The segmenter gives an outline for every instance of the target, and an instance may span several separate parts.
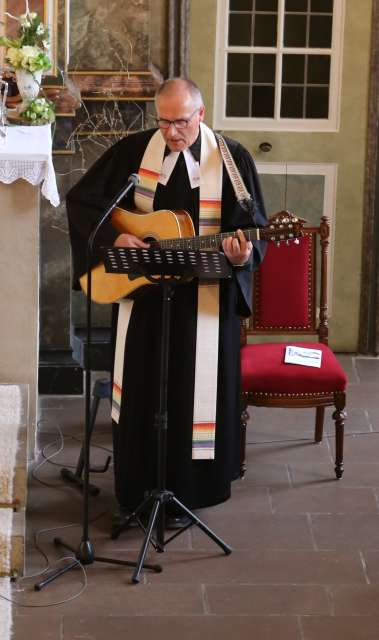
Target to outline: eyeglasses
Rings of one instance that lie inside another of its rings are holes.
[[[177,130],[188,128],[187,127],[195,114],[195,113],[199,111],[199,107],[188,117],[190,118],[184,119],[170,120],[159,118],[155,118],[156,123],[159,128],[164,129],[168,129],[173,124]]]

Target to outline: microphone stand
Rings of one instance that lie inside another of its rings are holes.
[[[139,175],[131,174],[127,183],[108,206],[101,219],[91,233],[87,245],[87,288],[86,311],[86,336],[87,346],[85,356],[85,374],[86,378],[85,391],[85,426],[83,448],[83,517],[81,542],[77,551],[59,538],[54,538],[54,544],[70,550],[75,556],[74,560],[62,568],[54,572],[42,581],[34,585],[34,589],[38,591],[60,576],[81,564],[86,565],[91,564],[96,561],[133,567],[137,566],[137,562],[100,557],[95,555],[93,546],[89,536],[89,479],[90,465],[91,409],[90,405],[91,399],[91,336],[92,320],[91,316],[92,308],[92,261],[96,237],[99,231],[110,216],[113,210],[128,193],[133,188],[139,183]],[[162,571],[162,566],[155,564],[145,564],[144,566],[158,573]]]

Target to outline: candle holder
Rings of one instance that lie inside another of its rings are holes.
[[[2,74],[0,72],[0,142],[5,141],[6,135],[6,120],[7,112],[6,103],[8,92],[8,83],[2,78]]]

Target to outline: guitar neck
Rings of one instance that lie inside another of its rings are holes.
[[[164,249],[185,250],[217,249],[221,246],[223,239],[230,237],[238,237],[237,232],[224,232],[222,233],[192,237],[187,237],[168,239],[162,240],[156,243],[150,243]],[[251,241],[259,239],[259,230],[254,228],[243,230],[245,237],[248,241]]]

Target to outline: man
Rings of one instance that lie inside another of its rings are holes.
[[[240,427],[239,382],[239,315],[250,315],[251,287],[251,271],[259,265],[264,253],[263,243],[247,241],[240,228],[266,225],[266,218],[259,183],[252,158],[241,145],[231,140],[225,140],[244,183],[252,198],[250,208],[239,204],[213,132],[204,123],[205,109],[199,88],[192,81],[176,78],[163,83],[156,94],[157,128],[130,135],[107,151],[67,195],[67,206],[73,255],[75,283],[86,270],[85,257],[88,236],[109,202],[121,189],[131,173],[138,173],[140,181],[133,195],[129,195],[121,205],[124,209],[155,210],[185,210],[191,215],[196,235],[209,235],[214,232],[237,231],[237,237],[230,236],[223,240],[222,249],[233,268],[233,279],[199,285],[197,279],[177,286],[172,300],[168,394],[167,486],[188,508],[195,509],[216,504],[229,499],[231,481],[238,476]],[[155,487],[156,452],[153,425],[158,402],[161,323],[161,287],[151,285],[140,289],[129,300],[117,305],[118,325],[114,330],[116,345],[113,400],[115,488],[120,509],[114,520],[115,527],[142,501],[145,493]],[[135,234],[117,232],[110,223],[101,230],[97,245],[140,248],[150,246]],[[171,525],[180,524],[173,512]]]

